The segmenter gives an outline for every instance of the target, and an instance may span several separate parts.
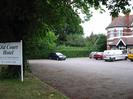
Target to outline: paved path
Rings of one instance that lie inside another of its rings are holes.
[[[71,99],[133,99],[133,62],[127,61],[106,62],[102,60],[97,60],[85,58],[71,58],[73,59],[68,59],[65,61],[44,60],[30,60],[29,63],[31,64],[31,68],[32,72],[45,82],[56,88],[60,91],[67,95]]]

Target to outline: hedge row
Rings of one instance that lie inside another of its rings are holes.
[[[37,46],[35,47],[30,48],[27,52],[26,50],[25,54],[27,59],[47,59],[50,53],[54,51],[52,49],[48,49],[45,47],[39,47]]]
[[[88,57],[90,52],[92,52],[87,49],[88,48],[82,47],[60,47],[54,50],[47,49],[44,47],[45,48],[41,47],[36,47],[34,48],[33,48],[29,51],[28,51],[25,53],[28,59],[44,59],[48,58],[49,54],[52,52],[60,52],[67,56],[68,58],[77,57]]]
[[[78,48],[74,47],[76,48],[70,48],[62,49],[58,49],[57,51],[62,53],[68,57],[70,58],[75,57],[88,57],[88,56],[90,52],[88,49],[84,48]]]

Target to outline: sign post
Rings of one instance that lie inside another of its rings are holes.
[[[22,39],[21,42],[12,42],[4,43],[0,43],[0,64],[3,65],[18,65],[19,66],[20,64],[21,68],[21,80],[23,83],[23,52],[22,48],[23,50],[22,46],[23,47],[22,43]]]
[[[21,45],[21,80],[23,83],[23,44],[22,39],[20,43]]]

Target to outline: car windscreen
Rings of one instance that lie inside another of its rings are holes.
[[[113,52],[109,51],[105,51],[104,54],[105,55],[113,55]]]
[[[62,53],[56,53],[56,55],[60,56],[64,56],[63,55]]]
[[[96,54],[100,55],[104,54],[102,52],[97,52]]]
[[[128,52],[131,54],[133,54],[133,50],[132,50]]]

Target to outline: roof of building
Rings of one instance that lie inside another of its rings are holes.
[[[133,45],[133,37],[131,38],[127,38],[125,43],[129,45]]]
[[[133,45],[133,37],[128,37],[130,38],[124,38],[114,39],[112,43],[108,45],[115,45],[115,47],[120,40],[121,40],[127,45]]]
[[[124,27],[131,26],[131,25],[133,22],[133,15],[129,15],[129,25],[126,21],[126,16],[121,16],[114,18],[112,22],[110,22],[112,23],[108,25],[106,29],[116,27]]]

